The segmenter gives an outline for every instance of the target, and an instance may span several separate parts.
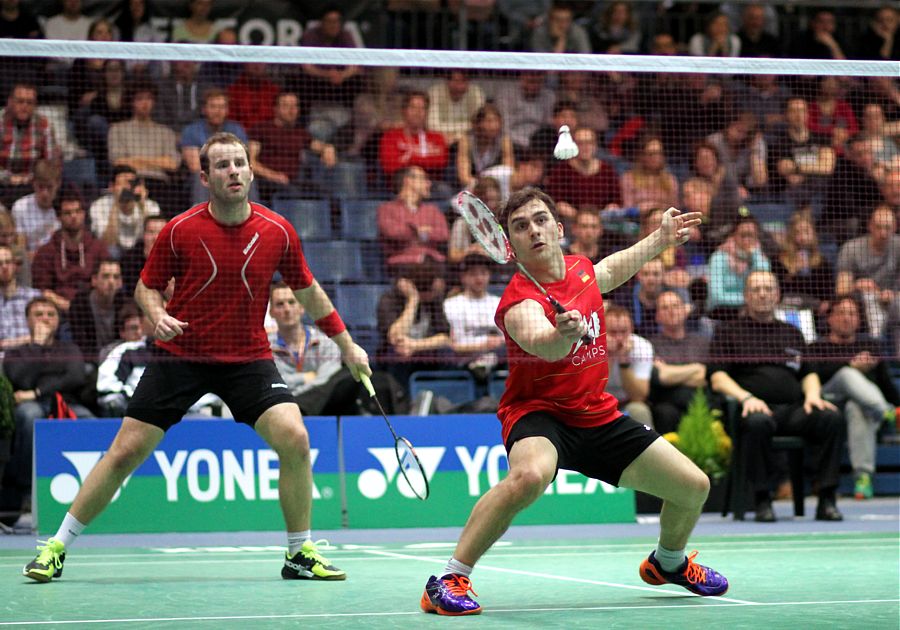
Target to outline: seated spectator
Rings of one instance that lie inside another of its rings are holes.
[[[688,262],[686,248],[672,246],[662,251],[656,258],[663,264],[664,272],[664,284],[669,287],[682,289],[687,287],[690,279],[685,268]],[[654,232],[660,224],[664,210],[657,207],[641,214],[638,233],[635,242],[640,241]]]
[[[624,306],[629,313],[634,332],[639,335],[646,338],[656,335],[659,331],[656,314],[657,302],[658,297],[666,287],[665,282],[665,268],[660,258],[654,258],[643,265],[636,274],[633,282],[625,285],[615,294],[616,302]]]
[[[761,249],[758,223],[752,216],[741,215],[736,219],[731,235],[711,256],[709,264],[709,293],[707,305],[708,314],[715,319],[734,319],[743,305],[746,293],[745,282],[753,271],[770,271],[770,262]]]
[[[0,38],[44,39],[44,36],[40,25],[32,13],[30,7],[20,6],[20,0],[10,0],[2,3],[0,7]],[[0,57],[0,93],[7,93],[14,81],[25,81],[32,83],[41,80],[43,60],[36,58],[31,58],[20,56]]]
[[[138,179],[137,174],[132,166],[117,166],[114,170],[109,192],[100,197],[92,203],[89,210],[92,231],[95,236],[103,241],[114,258],[119,259],[125,251],[135,246],[141,239],[144,222],[147,217],[160,215],[160,207],[154,200],[150,199],[148,191],[143,181]]]
[[[512,139],[517,159],[528,152],[531,136],[541,126],[546,124],[550,121],[556,99],[554,92],[546,86],[546,73],[542,71],[521,71],[516,83],[505,83],[497,88],[494,99],[501,112],[508,133]]]
[[[443,135],[448,146],[467,136],[473,129],[478,114],[485,104],[484,92],[479,85],[471,81],[467,71],[460,69],[447,70],[446,78],[431,85],[427,93],[430,104],[426,127]]]
[[[511,138],[503,132],[503,121],[499,109],[492,103],[487,103],[479,108],[473,117],[471,130],[460,136],[456,146],[456,165],[457,175],[460,185],[467,187],[472,185],[477,177],[485,170],[491,167],[501,165],[514,168],[515,160]]]
[[[737,211],[743,199],[738,181],[733,172],[722,164],[718,151],[715,146],[707,142],[700,142],[695,146],[692,158],[690,175],[695,179],[699,179],[709,183],[712,197],[710,201],[710,223],[721,224],[728,217],[733,217]]]
[[[216,88],[224,91],[236,80],[242,68],[240,63],[227,61],[203,62],[198,69],[197,78],[200,84],[206,89]],[[215,35],[212,43],[218,45],[239,45],[238,36],[235,29],[226,27],[218,31]],[[176,43],[191,43],[187,40],[172,39]]]
[[[107,60],[102,58],[78,58],[73,62],[71,71],[68,75],[67,101],[70,115],[83,108],[87,108],[99,94],[103,87],[105,79],[104,70]],[[87,41],[114,41],[115,35],[112,25],[109,21],[103,18],[93,20],[89,27]]]
[[[46,38],[56,40],[87,40],[92,19],[82,13],[82,0],[62,0],[61,12],[46,19],[43,26],[43,30]]]
[[[277,324],[277,329],[268,335],[274,360],[280,374],[304,415],[358,415],[369,412],[368,407],[360,402],[370,400],[361,384],[353,379],[348,369],[343,366],[340,350],[336,343],[314,326],[303,323],[304,308],[297,300],[292,290],[283,281],[272,285],[270,293],[270,311]],[[374,371],[372,377],[373,385],[381,394],[380,399],[387,405],[385,412],[397,413],[390,404],[395,396],[388,396],[387,392],[397,391],[396,383],[384,372]]]
[[[777,281],[771,272],[757,270],[748,277],[745,289],[746,315],[716,329],[710,345],[708,372],[713,391],[737,400],[741,407],[742,442],[740,450],[748,481],[753,491],[756,522],[774,522],[776,518],[771,503],[771,483],[774,470],[771,442],[772,435],[797,435],[816,447],[816,457],[807,465],[815,471],[818,502],[815,519],[825,521],[838,521],[844,518],[835,505],[844,432],[844,421],[834,405],[823,399],[818,375],[810,369],[806,344],[800,329],[776,319],[774,313],[780,298]]]
[[[853,298],[845,296],[833,301],[828,316],[828,335],[810,345],[809,356],[813,369],[822,383],[822,394],[828,399],[842,406],[847,423],[849,457],[855,478],[854,497],[859,500],[873,497],[872,478],[875,473],[875,456],[878,429],[886,419],[895,419],[900,405],[900,396],[891,378],[887,361],[882,357],[881,344],[877,341],[859,333],[859,307]]]
[[[893,136],[898,135],[896,122],[893,126],[893,133],[889,133],[882,106],[876,103],[869,103],[864,106],[862,117],[862,128],[858,138],[866,142],[871,150],[876,168],[879,167],[887,171],[900,165],[900,148]]]
[[[402,265],[415,264],[442,263],[446,260],[444,251],[449,235],[449,230],[445,216],[434,204],[424,202],[429,198],[431,183],[425,171],[419,167],[409,167],[398,171],[395,176],[397,196],[394,200],[383,203],[377,210],[378,230],[387,267],[394,272]]]
[[[58,162],[46,160],[39,160],[35,163],[32,184],[34,192],[16,200],[12,207],[11,214],[18,232],[24,236],[26,250],[31,259],[38,248],[48,242],[51,236],[60,226],[54,204],[62,179],[61,169]]]
[[[642,211],[655,207],[666,208],[677,205],[679,190],[677,179],[666,167],[665,155],[661,140],[657,137],[648,137],[641,142],[640,150],[633,168],[624,173],[621,178],[622,206],[633,207]]]
[[[793,36],[789,56],[793,58],[820,59],[832,59],[841,60],[846,59],[843,45],[836,39],[835,34],[837,29],[836,18],[833,12],[827,9],[818,9],[814,14],[807,30]]]
[[[633,333],[631,317],[625,308],[616,304],[607,304],[605,317],[609,374],[606,390],[619,401],[619,410],[630,415],[633,419],[650,427],[654,426],[653,418],[648,401],[654,356],[652,344],[644,338]]]
[[[5,245],[0,245],[0,361],[7,349],[26,343],[31,339],[27,323],[26,312],[26,307],[30,300],[41,295],[39,290],[18,284],[16,276],[17,263],[13,250]]]
[[[162,202],[168,215],[174,215],[182,201],[175,191],[176,171],[181,163],[181,156],[177,148],[176,134],[168,127],[152,120],[156,94],[153,84],[136,85],[131,92],[131,107],[133,114],[131,118],[111,125],[108,136],[109,159],[115,175],[115,167],[129,166],[143,182],[152,198]],[[97,232],[97,225],[92,228]]]
[[[716,12],[709,15],[706,19],[706,25],[703,33],[697,33],[691,37],[688,47],[690,55],[695,56],[724,57],[741,57],[741,39],[732,32],[728,17],[723,13]]]
[[[538,127],[532,134],[529,140],[529,148],[531,152],[535,152],[541,155],[547,164],[554,160],[554,148],[558,141],[559,129],[564,125],[573,131],[579,127],[575,103],[568,101],[558,100],[554,106],[551,119]]]
[[[3,486],[6,490],[19,497],[30,497],[33,471],[32,460],[34,424],[36,419],[51,417],[93,417],[92,413],[80,403],[79,395],[86,382],[86,374],[80,351],[73,343],[58,340],[56,336],[60,321],[59,311],[50,299],[35,297],[26,305],[29,339],[25,344],[6,350],[3,362],[3,370],[13,388],[15,403],[15,427],[13,435],[12,455],[7,465]],[[13,510],[19,510],[19,505],[12,505]]]
[[[738,82],[735,88],[735,100],[753,114],[758,123],[760,130],[766,134],[776,133],[785,120],[785,105],[791,93],[781,84],[778,75],[752,75],[744,82]]]
[[[188,17],[182,20],[175,20],[172,28],[171,41],[201,44],[212,43],[217,33],[216,24],[209,17],[213,4],[212,0],[189,0],[187,4]]]
[[[790,98],[786,106],[786,127],[773,140],[769,147],[770,170],[779,176],[772,181],[775,190],[782,193],[787,201],[797,208],[807,204],[820,192],[824,189],[828,178],[832,175],[835,167],[835,153],[832,147],[830,138],[813,132],[808,126],[808,106],[803,98]]]
[[[686,180],[682,187],[682,197],[681,208],[682,212],[699,212],[702,216],[703,228],[691,229],[690,238],[682,247],[685,251],[688,260],[693,264],[701,264],[705,265],[709,256],[731,232],[734,213],[727,214],[723,212],[716,215],[712,214],[713,185],[710,181],[697,177]]]
[[[443,308],[446,284],[441,271],[432,263],[409,265],[400,271],[393,287],[380,297],[377,309],[378,330],[381,337],[381,345],[377,354],[384,360],[386,370],[402,384],[407,384],[410,376],[415,370],[434,370],[451,366],[449,355],[450,343],[449,326]]]
[[[487,257],[487,254],[479,243],[474,240],[466,222],[462,217],[457,217],[451,227],[448,240],[448,253],[447,260],[452,265],[459,265],[467,255],[473,254]],[[491,177],[481,177],[476,180],[471,192],[482,201],[496,215],[499,211],[501,204],[501,191],[499,182]]]
[[[859,38],[855,57],[859,59],[865,59],[889,61],[900,59],[900,37],[897,32],[900,21],[900,14],[895,6],[884,6],[875,10],[873,17],[866,32]]]
[[[886,172],[880,187],[882,197],[881,202],[896,213],[900,213],[900,165]]]
[[[154,110],[156,119],[161,123],[173,129],[182,129],[202,116],[201,101],[205,87],[198,79],[199,63],[186,60],[177,60],[170,63],[170,75],[159,80],[158,85],[156,106]]]
[[[192,123],[182,130],[180,141],[182,159],[188,171],[188,188],[191,205],[208,200],[208,190],[200,183],[200,149],[209,137],[218,132],[226,132],[234,134],[244,143],[248,142],[247,134],[242,126],[229,118],[229,103],[227,94],[219,89],[211,88],[204,92],[202,106],[203,118]]]
[[[233,119],[245,129],[272,119],[274,112],[274,102],[281,89],[272,76],[267,63],[243,63],[241,72],[233,83],[227,89],[229,104],[229,112]]]
[[[409,92],[404,99],[402,109],[403,125],[387,131],[381,137],[379,149],[379,160],[383,174],[389,182],[393,179],[398,170],[408,167],[419,167],[425,171],[431,179],[442,180],[448,161],[448,150],[442,134],[426,129],[426,123],[429,106],[428,98],[423,92]]]
[[[584,206],[577,213],[570,229],[571,237],[566,253],[573,255],[580,255],[588,258],[595,264],[607,256],[627,246],[622,238],[607,232],[604,227],[597,209],[591,206]]]
[[[358,65],[330,66],[311,64],[303,64],[299,83],[288,80],[288,88],[304,97],[303,105],[308,107],[312,100],[319,100],[336,102],[342,105],[349,106],[362,88],[363,69]],[[345,48],[356,48],[362,45],[345,26],[343,12],[336,4],[329,4],[324,10],[318,24],[306,30],[299,41],[301,46]],[[319,98],[312,99],[313,94]]]
[[[579,209],[589,205],[604,208],[617,207],[622,204],[622,194],[619,184],[619,178],[614,168],[597,157],[597,132],[586,127],[575,128],[572,138],[578,146],[578,155],[570,160],[558,161],[553,167],[547,180],[547,193],[556,200],[556,207],[562,217],[572,222]]]
[[[501,297],[489,293],[488,289],[493,261],[480,254],[468,254],[460,265],[460,276],[462,292],[446,299],[443,306],[446,319],[449,325],[450,347],[456,361],[467,368],[481,381],[486,381],[488,375],[500,363],[504,348],[504,337],[493,320]]]
[[[819,241],[812,218],[808,212],[801,211],[794,214],[789,221],[782,250],[778,256],[771,261],[771,269],[778,281],[784,300],[804,308],[810,308],[816,315],[821,314],[833,294],[834,280],[834,271],[832,266],[819,250]]]
[[[558,78],[559,84],[556,91],[559,100],[574,103],[575,115],[579,127],[585,127],[594,130],[598,138],[602,138],[610,126],[610,117],[615,114],[618,108],[627,106],[621,102],[627,99],[616,89],[628,81],[616,80],[619,75],[607,75],[601,78],[590,72],[574,71],[559,72]]]
[[[837,296],[857,294],[863,307],[869,334],[875,338],[881,338],[891,328],[900,326],[900,238],[897,234],[897,219],[894,212],[887,206],[881,205],[872,212],[868,225],[868,235],[849,240],[840,249],[837,266],[836,291]]]
[[[91,286],[78,292],[72,300],[68,315],[73,340],[80,350],[86,362],[98,365],[100,350],[115,340],[118,333],[117,317],[123,306],[131,300],[130,295],[122,290],[122,277],[119,262],[113,259],[99,260],[91,277]]]
[[[510,50],[527,50],[527,45],[534,29],[542,23],[551,5],[551,0],[497,0],[497,11],[499,16],[507,22],[509,29],[509,33],[506,38]]]
[[[103,241],[94,238],[85,225],[85,210],[80,195],[75,190],[64,190],[59,199],[57,213],[61,226],[52,236],[49,242],[39,248],[35,255],[32,268],[33,286],[42,290],[45,297],[49,298],[60,312],[69,311],[70,303],[77,293],[90,285],[90,279],[98,261],[109,257],[108,251]]]
[[[271,119],[260,123],[249,130],[249,156],[261,198],[266,203],[270,203],[274,194],[292,192],[296,194],[313,191],[321,193],[317,188],[317,183],[308,181],[303,172],[304,156],[307,147],[318,156],[324,166],[330,169],[338,162],[334,146],[314,138],[299,124],[300,112],[298,95],[288,92],[280,92],[274,98],[274,114]]]
[[[381,134],[385,131],[401,126],[403,122],[402,116],[404,95],[398,89],[398,69],[394,67],[376,67],[365,77],[361,93],[354,99],[350,123],[338,131],[335,140],[342,154],[352,158],[364,158],[371,172],[376,170],[378,163],[378,151]]]
[[[133,299],[129,299],[123,305],[116,315],[115,324],[117,331],[117,335],[115,339],[101,348],[99,352],[99,361],[101,365],[115,347],[124,342],[139,341],[145,336],[145,324],[149,326],[150,322],[145,317],[137,304]]]
[[[832,147],[837,154],[842,154],[848,141],[858,133],[859,129],[856,117],[848,101],[843,98],[841,84],[836,76],[821,77],[819,84],[819,92],[809,105],[808,122],[809,128],[813,133],[830,137]]]
[[[850,142],[845,153],[837,158],[833,175],[828,181],[825,188],[825,194],[819,219],[821,230],[831,235],[840,244],[865,233],[865,227],[872,209],[877,205],[882,196],[881,189],[886,172],[875,163],[871,144],[867,140],[855,139]]]
[[[592,50],[589,36],[583,27],[574,21],[573,11],[570,7],[559,2],[551,5],[545,21],[539,24],[531,33],[529,41],[529,50],[533,52],[554,53],[571,53],[590,54]]]
[[[487,168],[482,172],[481,177],[490,177],[496,179],[500,185],[501,193],[501,201],[505,202],[511,193],[528,186],[540,186],[545,172],[545,161],[537,152],[527,152],[517,159],[514,168],[506,165],[499,165]]]
[[[708,340],[700,334],[688,332],[686,325],[692,306],[685,302],[679,292],[666,290],[658,295],[655,310],[658,332],[649,338],[655,355],[653,376],[651,380],[649,396],[656,430],[662,433],[677,431],[681,418],[685,413],[697,389],[706,387],[706,364],[708,357]]]
[[[766,9],[764,5],[759,3],[745,5],[741,17],[741,24],[737,34],[740,41],[740,57],[781,57],[782,45],[776,36],[766,30]]]
[[[116,19],[114,25],[118,41],[129,42],[141,42],[152,43],[164,41],[153,27],[150,20],[151,16],[147,6],[146,0],[128,0]]]
[[[736,114],[729,120],[725,128],[707,137],[706,142],[716,149],[718,159],[727,172],[735,181],[739,187],[740,198],[744,200],[763,191],[768,183],[767,156],[767,146],[762,132],[758,130],[756,118],[751,112],[743,111]],[[735,209],[731,208],[732,215]]]
[[[594,22],[588,32],[594,53],[622,54],[636,54],[640,52],[640,48],[642,35],[639,22],[632,10],[629,2],[617,1],[606,4],[598,20]]]
[[[9,211],[0,206],[0,246],[8,247],[12,251],[16,266],[15,276],[18,283],[24,286],[31,286],[31,259],[25,247],[25,237],[17,231],[16,224]]]
[[[59,162],[61,155],[50,122],[43,116],[36,113],[37,101],[37,89],[33,84],[17,83],[11,89],[2,120],[2,134],[0,134],[0,202],[8,208],[17,199],[32,192],[33,168],[38,160],[48,160],[52,162]]]
[[[124,252],[120,261],[124,290],[130,294],[134,291],[141,271],[158,236],[167,221],[164,217],[151,215],[144,218],[141,239],[135,243],[132,247]]]
[[[85,103],[79,106],[71,115],[74,132],[81,146],[89,152],[97,161],[101,179],[105,177],[108,160],[108,140],[111,125],[127,120],[131,113],[127,90],[125,62],[117,59],[109,59],[104,62],[102,70],[102,79],[95,89],[84,95]]]

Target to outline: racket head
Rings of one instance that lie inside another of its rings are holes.
[[[476,196],[468,191],[461,191],[457,197],[456,206],[457,211],[465,221],[473,237],[485,250],[492,259],[501,264],[505,264],[514,258],[514,254],[504,230],[488,206]]]
[[[424,470],[412,444],[405,438],[401,436],[395,439],[395,452],[399,465],[399,469],[403,479],[398,481],[398,490],[405,496],[409,498],[415,497],[424,501],[428,498],[430,491],[429,483]]]

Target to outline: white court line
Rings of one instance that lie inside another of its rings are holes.
[[[124,623],[214,621],[343,618],[398,617],[424,614],[419,611],[396,611],[386,612],[329,613],[305,613],[277,615],[240,615],[218,616],[128,618],[38,621],[0,621],[0,626],[21,626],[91,624],[115,624]],[[690,608],[708,607],[708,604],[679,604],[674,606],[661,604],[648,604],[650,605],[620,606],[559,607],[500,609],[493,608],[486,612],[491,616],[510,613],[602,611],[665,609],[671,611]],[[900,599],[876,599],[872,600],[838,600],[791,602],[751,603],[720,603],[717,607],[744,607],[811,606],[898,603]]]
[[[655,587],[647,587],[579,578],[520,570],[488,566],[479,564],[477,569],[518,575],[594,585],[652,592],[658,595],[663,594],[684,597],[685,591],[674,592],[661,590]],[[434,558],[419,557],[384,551],[371,550],[367,552],[375,555],[391,557],[404,557],[411,559],[445,564],[445,560]],[[754,604],[752,602],[722,597],[708,598],[713,601],[726,602],[741,604]]]

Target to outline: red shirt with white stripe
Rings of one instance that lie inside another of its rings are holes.
[[[605,391],[609,373],[602,297],[596,282],[593,265],[587,257],[573,255],[564,257],[567,272],[563,280],[543,285],[549,294],[558,300],[566,310],[577,309],[587,323],[593,342],[585,345],[580,339],[563,359],[551,362],[525,352],[510,336],[505,327],[504,318],[511,307],[529,298],[542,305],[546,319],[555,326],[556,311],[533,283],[520,273],[515,274],[503,294],[495,316],[495,322],[505,336],[510,368],[510,372],[498,410],[504,442],[515,423],[526,414],[537,411],[549,412],[561,422],[574,427],[595,427],[611,422],[621,415],[615,397]]]
[[[306,263],[297,233],[286,219],[261,205],[251,203],[251,216],[240,225],[225,225],[214,219],[205,202],[173,218],[159,234],[141,273],[141,280],[149,288],[164,292],[170,278],[175,278],[175,292],[167,307],[167,313],[188,324],[183,333],[167,342],[157,341],[157,345],[172,353],[192,360],[227,363],[241,363],[272,357],[264,322],[274,272],[280,272],[284,281],[294,290],[308,287],[314,279]]]

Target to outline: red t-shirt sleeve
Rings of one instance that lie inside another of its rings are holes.
[[[174,276],[177,262],[176,247],[172,232],[173,222],[169,222],[164,227],[156,239],[140,275],[141,280],[145,286],[161,292],[165,290],[170,279]]]
[[[284,281],[294,290],[302,289],[311,285],[314,279],[313,275],[307,264],[301,245],[299,237],[294,229],[288,223],[287,227],[288,243],[278,267]]]

